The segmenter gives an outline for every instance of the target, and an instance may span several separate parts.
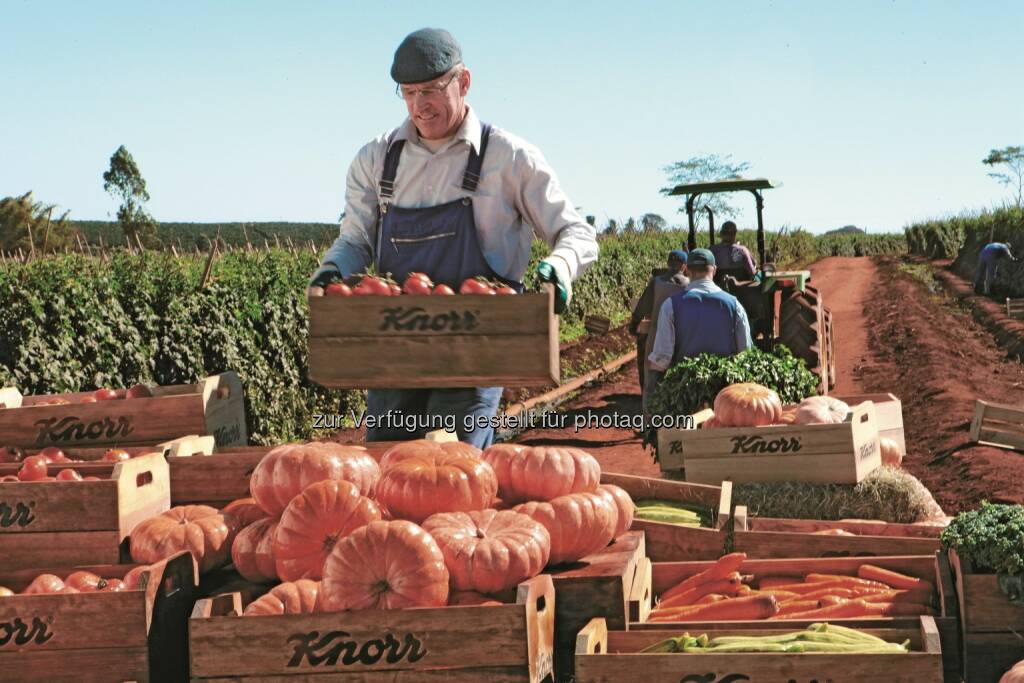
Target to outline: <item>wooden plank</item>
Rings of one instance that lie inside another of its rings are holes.
[[[558,383],[558,365],[551,360],[548,335],[519,335],[515,336],[454,336],[441,338],[436,342],[428,338],[411,338],[407,337],[380,339],[353,337],[309,338],[310,378],[323,386],[331,388],[389,388],[471,387],[496,385],[513,386],[545,386]]]
[[[942,527],[925,525],[892,523],[876,520],[847,519],[831,521],[827,520],[791,519],[755,516],[750,518],[750,531],[765,531],[807,533],[829,529],[843,529],[859,535],[938,540]],[[933,554],[929,553],[894,553],[907,555],[920,554]]]
[[[346,683],[474,683],[532,683],[529,674],[520,667],[473,667],[464,669],[385,671],[387,672],[357,672],[288,675],[285,679],[279,675],[263,676],[247,676],[242,679],[236,677],[220,678],[195,678],[191,680],[207,683],[273,683],[330,683],[334,681],[342,681]]]
[[[859,556],[882,555],[931,555],[941,547],[938,539],[890,536],[842,535],[815,534],[808,532],[735,531],[733,535],[733,551],[744,552],[751,558],[820,557],[834,555],[855,555]]]
[[[105,481],[6,483],[0,483],[0,538],[12,534],[22,534],[52,531],[99,531],[119,528],[117,481]]]
[[[59,654],[46,651],[0,652],[0,680],[23,683],[110,683],[114,681],[131,681],[142,683],[151,681],[146,647],[133,647],[129,648],[86,648],[75,650],[63,650]]]
[[[1006,671],[1019,661],[1024,659],[1024,637],[1019,633],[1006,632],[1002,633],[968,633],[964,646],[963,658],[965,680],[971,683],[996,683]]]
[[[231,446],[245,446],[248,442],[243,387],[237,374],[230,371],[207,378],[201,382],[205,419],[205,428],[201,433],[212,435],[218,448],[225,448]]]
[[[653,594],[652,589],[652,561],[647,557],[642,557],[638,565],[633,583],[629,593],[628,610],[628,622],[640,622],[647,621],[652,605]]]
[[[984,420],[996,420],[1001,422],[1018,423],[1024,422],[1024,409],[1014,406],[983,401],[976,401],[984,407]]]
[[[897,442],[904,453],[906,452],[906,446],[902,402],[898,397],[891,393],[877,393],[873,394],[848,394],[834,396],[852,407],[871,400],[875,407],[877,426],[880,437],[887,437]]]
[[[79,564],[118,564],[122,556],[120,544],[121,538],[118,529],[103,531],[25,533],[0,535],[0,553],[6,569],[17,569],[51,565],[68,566]]]
[[[961,620],[965,634],[984,632],[1024,632],[1024,605],[1015,604],[1001,591],[995,574],[975,573],[967,563],[961,560],[955,550],[950,550],[949,557],[957,587]]]
[[[18,620],[26,626],[20,634],[14,634],[0,646],[0,652],[10,651],[27,652],[37,650],[62,650],[86,648],[146,647],[146,617],[144,592],[137,591],[68,594],[14,595],[0,600],[0,623],[12,624],[13,629],[18,629]],[[2,629],[0,637],[8,630]]]

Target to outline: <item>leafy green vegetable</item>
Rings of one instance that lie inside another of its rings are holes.
[[[1024,583],[1024,507],[1017,505],[992,504],[985,501],[978,509],[958,514],[940,536],[943,547],[955,549],[960,556],[970,561],[976,570],[997,573],[1000,586],[1012,600],[1020,600]]]

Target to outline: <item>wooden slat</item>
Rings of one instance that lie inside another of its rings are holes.
[[[245,446],[248,442],[248,436],[245,413],[243,387],[237,374],[233,372],[226,372],[221,374],[207,378],[201,383],[205,417],[205,428],[201,433],[212,435],[218,448],[225,448],[231,446]]]
[[[0,652],[13,651],[25,652],[41,650],[71,650],[81,648],[145,647],[147,642],[145,595],[143,591],[136,591],[68,594],[22,595],[9,596],[0,601],[0,623],[12,623],[16,618],[27,624],[30,630],[35,624],[42,633],[35,631],[36,636],[27,642],[18,643],[14,638],[0,647]]]
[[[970,633],[1024,631],[1024,605],[1011,603],[1006,595],[1000,590],[996,575],[975,573],[954,551],[950,551],[949,557],[957,587],[961,620],[966,634]]]
[[[86,648],[74,650],[63,650],[58,653],[45,651],[7,652],[0,650],[0,680],[24,683],[105,683],[128,681],[143,683],[151,681],[146,647],[125,648]]]
[[[937,540],[943,527],[923,525],[890,523],[878,520],[859,520],[849,519],[830,521],[826,520],[790,519],[755,516],[750,519],[750,531],[765,531],[807,533],[829,529],[841,529],[864,536],[876,536],[902,538],[913,538]],[[894,553],[897,554],[933,554],[929,553]]]
[[[369,338],[349,337],[309,338],[310,378],[323,386],[333,388],[389,388],[471,387],[497,385],[516,386],[545,386],[558,383],[557,353],[552,358],[548,334],[507,336],[452,336],[437,342],[427,338],[400,337],[376,340]]]
[[[999,404],[983,401],[976,401],[983,406],[984,410],[983,414],[986,420],[996,420],[1001,422],[1016,423],[1020,423],[1024,422],[1024,409],[1017,407],[1003,404]]]
[[[1024,637],[1019,633],[1003,632],[1001,633],[968,633],[965,638],[963,658],[965,680],[971,683],[978,681],[996,683],[1002,675],[1019,661],[1024,660]]]
[[[898,397],[890,393],[877,393],[873,394],[853,394],[835,395],[834,397],[845,402],[852,407],[867,401],[874,403],[878,431],[880,437],[887,437],[895,441],[900,447],[902,452],[906,453],[906,447],[902,403]]]
[[[50,531],[88,531],[118,529],[118,507],[117,482],[109,481],[0,483],[0,539],[7,535],[45,532]]]
[[[331,683],[335,681],[346,683],[491,683],[532,683],[529,674],[520,667],[473,667],[464,669],[387,671],[383,672],[356,672],[288,675],[285,679],[279,675],[216,678],[192,678],[193,681],[202,681],[206,683],[272,683]]]
[[[755,526],[755,531],[735,531],[733,537],[733,551],[744,552],[751,558],[819,557],[829,555],[845,554],[861,556],[878,555],[929,555],[939,550],[940,544],[937,538],[853,535],[828,535],[803,532],[788,532],[758,531]],[[757,517],[752,521],[756,525]]]
[[[0,535],[0,554],[6,567],[10,569],[16,569],[51,565],[66,566],[80,564],[117,564],[121,557],[120,545],[121,537],[117,529],[105,531],[26,533]]]
[[[649,477],[639,476],[603,471],[601,477],[601,484],[614,484],[627,492],[633,500],[656,499],[699,505],[708,508],[709,512],[717,509],[721,499],[721,487]]]

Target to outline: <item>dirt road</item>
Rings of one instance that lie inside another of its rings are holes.
[[[834,257],[821,260],[811,266],[812,275],[811,284],[818,288],[826,305],[833,313],[834,349],[837,358],[836,369],[836,387],[833,393],[842,394],[858,393],[863,390],[857,374],[870,362],[868,347],[868,328],[863,321],[865,305],[875,293],[875,288],[879,274],[875,264],[871,259]]]

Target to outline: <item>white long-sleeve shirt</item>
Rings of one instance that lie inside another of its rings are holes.
[[[595,228],[584,222],[560,186],[554,172],[536,147],[498,127],[492,127],[482,166],[480,184],[471,198],[478,239],[486,261],[498,276],[521,282],[527,269],[534,232],[552,247],[551,255],[565,260],[570,278],[576,279],[599,256]],[[400,127],[372,140],[359,151],[347,175],[345,213],[339,236],[321,260],[323,265],[333,264],[345,277],[365,270],[372,261],[377,234],[378,189],[389,140],[406,140],[396,174],[393,205],[406,208],[428,208],[467,196],[461,185],[471,147],[479,150],[482,126],[474,111],[469,107],[463,123],[451,140],[434,154],[422,143],[413,122],[408,118]]]
[[[670,366],[675,350],[676,328],[674,310],[671,297],[663,302],[659,311],[657,328],[654,345],[648,359],[650,367],[655,370],[664,371]],[[734,330],[737,353],[744,351],[753,345],[750,330],[749,320],[741,304],[736,306],[737,313]],[[691,282],[686,291],[694,290],[709,293],[713,293],[722,291],[710,278],[701,278]]]

